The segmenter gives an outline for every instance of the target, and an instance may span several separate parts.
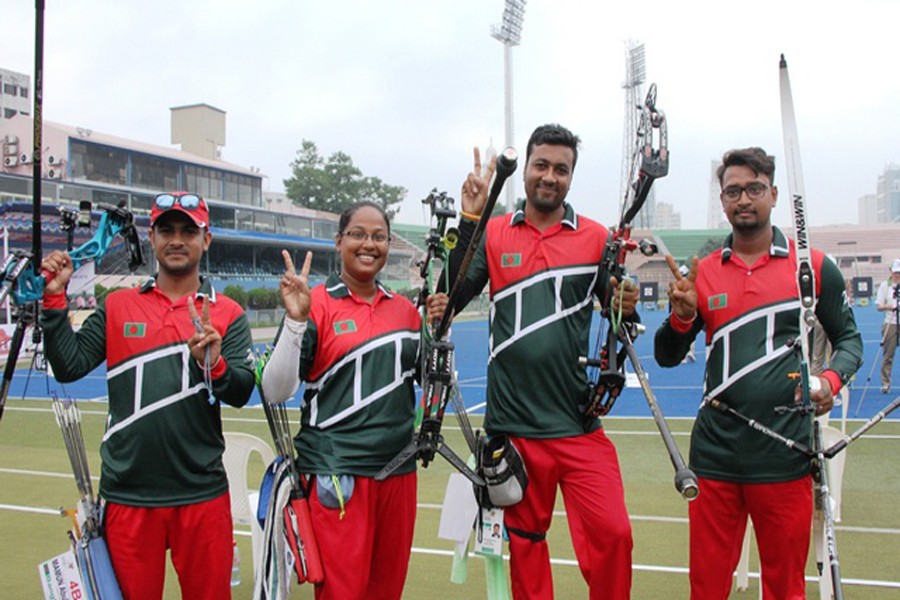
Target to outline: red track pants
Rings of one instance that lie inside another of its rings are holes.
[[[105,516],[106,538],[117,579],[125,600],[160,600],[163,596],[167,549],[171,550],[172,561],[178,576],[183,598],[202,600],[218,600],[231,598],[230,578],[233,556],[233,526],[228,492],[210,501],[172,507],[135,507],[108,502]]]
[[[700,495],[689,506],[690,528],[690,576],[692,600],[712,600],[727,599],[732,589],[733,574],[739,561],[748,515],[752,520],[759,549],[764,600],[793,600],[805,598],[804,573],[809,552],[812,512],[812,484],[810,476],[784,483],[742,484],[699,478]]]
[[[352,497],[346,504],[343,519],[340,510],[321,506],[314,485],[310,495],[310,505],[313,525],[325,575],[324,583],[316,587],[315,594],[316,600],[400,600],[405,583],[411,551],[416,513],[416,473],[390,477],[380,483],[369,477],[356,477]]]
[[[601,428],[589,434],[555,439],[535,439],[511,438],[525,461],[529,482],[523,501],[505,510],[505,522],[508,528],[539,534],[545,533],[550,527],[558,486],[562,492],[574,548],[581,572],[590,589],[590,599],[628,599],[630,595],[632,568],[631,564],[632,540],[631,527],[625,504],[622,480],[615,448]],[[536,541],[510,532],[510,546],[512,589],[515,600],[548,600],[553,598],[553,590],[549,552],[546,540]]]

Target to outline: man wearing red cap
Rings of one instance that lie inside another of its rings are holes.
[[[179,192],[157,196],[152,210],[149,239],[159,265],[158,273],[141,287],[112,292],[76,334],[69,323],[65,288],[74,270],[69,254],[56,250],[44,259],[41,269],[47,272],[42,318],[46,355],[60,383],[78,380],[106,360],[109,407],[107,425],[100,449],[102,461],[100,493],[105,502],[105,534],[117,578],[125,599],[161,599],[163,594],[167,550],[171,551],[183,598],[229,598],[233,543],[228,484],[222,458],[224,447],[219,401],[239,408],[248,401],[254,385],[252,341],[248,322],[239,304],[217,293],[199,271],[200,260],[212,240],[206,203],[197,195]]]

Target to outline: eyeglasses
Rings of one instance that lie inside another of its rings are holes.
[[[170,209],[176,204],[180,205],[185,210],[195,210],[199,208],[202,201],[201,197],[195,194],[189,194],[177,195],[169,193],[165,193],[155,196],[155,204],[157,208],[164,210]]]
[[[770,186],[760,182],[752,182],[745,186],[730,186],[725,188],[722,192],[722,196],[730,202],[737,202],[745,191],[749,199],[756,200],[762,198]]]
[[[370,238],[375,244],[384,244],[391,241],[391,236],[383,232],[378,232],[371,234],[369,234],[364,231],[357,229],[353,230],[347,230],[340,235],[349,237],[353,240],[361,243]]]

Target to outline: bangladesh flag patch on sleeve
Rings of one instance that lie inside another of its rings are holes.
[[[708,298],[708,309],[712,311],[713,310],[722,309],[727,307],[727,296],[726,292],[721,294],[713,295]]]
[[[145,337],[146,329],[146,324],[144,323],[126,322],[124,325],[124,329],[123,334],[125,338],[132,337],[141,338]]]
[[[345,320],[343,321],[339,321],[334,323],[334,334],[338,335],[355,332],[357,331],[357,327],[354,320]]]

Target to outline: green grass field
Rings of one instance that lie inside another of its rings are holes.
[[[59,507],[73,507],[77,494],[63,444],[47,402],[11,400],[0,424],[0,563],[3,567],[0,598],[41,598],[37,564],[66,550],[68,521],[55,514]],[[900,597],[900,471],[895,461],[900,455],[900,423],[883,423],[849,448],[843,483],[843,519],[836,532],[847,599],[883,599]],[[618,448],[634,532],[634,599],[688,598],[688,532],[686,504],[674,490],[672,470],[660,438],[651,419],[606,419],[606,428]],[[460,585],[449,582],[452,543],[437,538],[440,510],[450,466],[440,457],[426,469],[419,469],[419,506],[414,547],[404,599],[485,599],[484,561],[477,557],[469,558],[467,584]],[[576,566],[561,503],[548,537],[551,550],[556,598],[587,598],[587,589]],[[80,403],[93,475],[99,474],[98,446],[105,418],[105,404]],[[271,442],[261,409],[224,409],[225,430],[250,433]],[[252,597],[251,551],[249,534],[239,531],[237,538],[242,558],[243,584],[233,589],[235,600]],[[686,454],[690,419],[669,422]],[[460,452],[465,445],[450,416],[445,431],[449,444]],[[733,597],[758,598],[757,561],[752,555],[750,589]],[[169,570],[166,598],[180,598],[174,571]],[[292,596],[303,600],[314,597],[309,586],[297,586]],[[264,465],[251,465],[251,481],[259,481]],[[806,589],[810,598],[818,597],[817,585],[811,581]],[[806,574],[815,574],[812,560]],[[851,422],[848,431],[859,425]]]

